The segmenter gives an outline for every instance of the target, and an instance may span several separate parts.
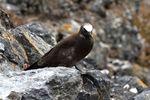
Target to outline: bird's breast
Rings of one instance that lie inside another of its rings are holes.
[[[76,54],[80,57],[78,58],[82,58],[86,56],[91,50],[93,46],[93,40],[91,39],[82,39],[80,40],[79,41],[79,42],[76,47],[77,47],[76,50]]]

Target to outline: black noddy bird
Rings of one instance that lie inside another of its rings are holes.
[[[49,51],[37,61],[30,66],[29,66],[23,70],[39,69],[37,68],[51,67],[64,66],[69,67],[73,66],[82,59],[86,56],[88,55],[88,54],[91,50],[93,46],[94,41],[92,33],[93,29],[93,26],[91,24],[87,23],[84,23],[80,28],[79,32],[75,34],[73,34],[67,37],[59,42]]]

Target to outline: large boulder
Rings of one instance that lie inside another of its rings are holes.
[[[66,100],[87,100],[86,98],[88,98],[88,100],[99,100],[100,99],[105,100],[109,100],[110,96],[110,81],[107,77],[106,75],[102,74],[99,70],[95,70],[89,71],[86,73],[82,73],[76,69],[72,68],[58,67],[55,68],[53,67],[51,68],[47,68],[18,72],[12,72],[10,71],[6,74],[0,74],[0,82],[1,86],[0,91],[0,99],[17,100],[23,99],[24,100],[57,100],[61,99]]]
[[[23,72],[25,71],[19,72],[10,72],[5,75],[1,74],[0,77],[0,82],[1,86],[0,91],[0,99],[4,99],[8,98],[11,100],[19,100],[16,98],[19,98],[25,100],[50,100],[54,99],[56,100],[61,99],[75,100],[75,99],[80,91],[80,90],[82,86],[82,79],[79,72],[75,69],[60,67],[56,67],[58,68],[48,68],[35,70],[29,71]]]

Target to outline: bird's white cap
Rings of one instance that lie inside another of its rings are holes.
[[[93,28],[93,26],[89,23],[85,23],[83,26],[84,29],[88,32],[92,32]]]

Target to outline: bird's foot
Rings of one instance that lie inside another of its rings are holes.
[[[26,63],[24,64],[23,65],[23,69],[26,70],[30,65]]]

